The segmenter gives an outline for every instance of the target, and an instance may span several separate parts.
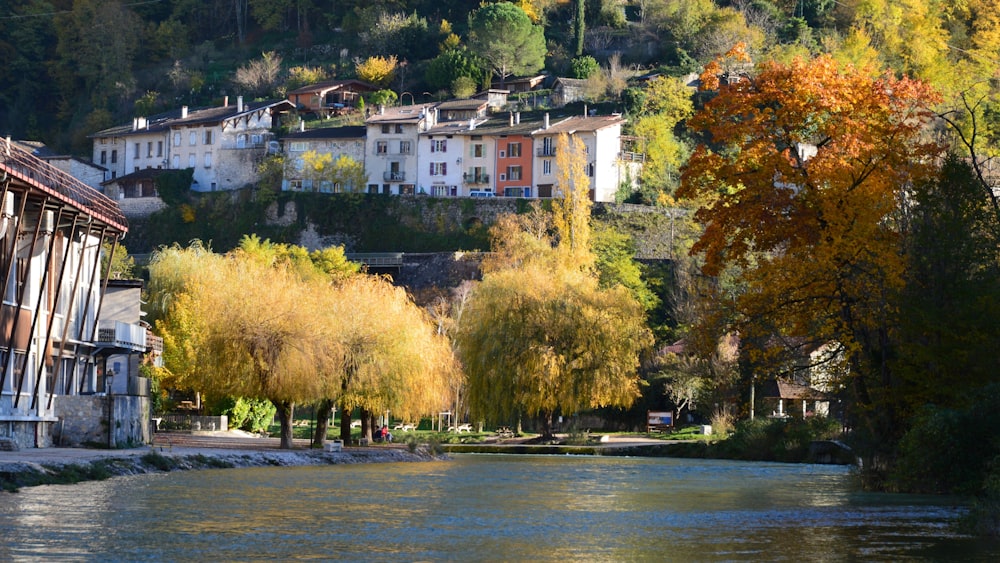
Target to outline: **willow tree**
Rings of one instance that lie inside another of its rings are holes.
[[[354,409],[362,409],[363,432],[369,439],[371,430],[367,415],[387,411],[405,419],[413,419],[432,413],[449,404],[453,379],[460,376],[448,339],[438,333],[426,312],[414,304],[405,291],[392,285],[387,279],[376,276],[361,275],[348,278],[327,293],[324,310],[338,326],[331,338],[339,353],[333,366],[341,387],[336,390],[341,409],[341,438],[350,439],[350,417]],[[322,437],[318,434],[314,441],[322,442]]]
[[[186,250],[176,247],[159,251],[151,261],[151,301],[157,316],[156,327],[164,337],[164,363],[170,384],[219,395],[268,399],[277,407],[281,428],[282,447],[292,447],[291,422],[294,404],[329,396],[339,385],[338,372],[331,364],[339,355],[332,332],[339,327],[322,307],[333,280],[349,275],[357,267],[342,260],[342,252],[327,250],[309,253],[303,248],[277,244],[246,236],[240,248],[224,256],[213,254],[197,244]]]
[[[537,207],[526,216],[504,216],[491,231],[493,256],[484,263],[484,279],[474,287],[464,307],[455,338],[468,381],[469,405],[474,414],[491,423],[508,422],[522,415],[539,417],[544,437],[552,436],[552,417],[557,413],[571,414],[604,406],[629,406],[639,395],[639,354],[653,342],[642,307],[625,287],[601,288],[593,267],[594,259],[589,247],[589,189],[579,146],[562,137],[557,154],[576,155],[559,163],[561,200],[554,202],[551,217]]]

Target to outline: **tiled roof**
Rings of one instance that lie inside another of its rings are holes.
[[[357,139],[366,137],[366,126],[344,126],[342,127],[336,127],[312,129],[304,131],[296,131],[283,136],[283,140],[323,139]]]

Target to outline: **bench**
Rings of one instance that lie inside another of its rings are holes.
[[[498,437],[503,438],[514,438],[514,433],[509,426],[502,426],[497,429],[497,433]]]
[[[458,426],[450,426],[448,429],[449,432],[472,432],[472,424],[463,424]]]
[[[324,451],[330,453],[337,452],[341,452],[343,449],[343,440],[332,440],[324,443]]]
[[[406,424],[401,423],[394,426],[394,430],[411,431],[416,430],[416,425],[407,423]]]
[[[362,426],[362,422],[359,420],[355,420],[350,423],[350,428],[359,428]]]

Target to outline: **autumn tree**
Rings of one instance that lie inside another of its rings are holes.
[[[363,81],[382,87],[386,86],[391,82],[395,75],[398,61],[395,55],[385,56],[373,56],[357,63],[355,68],[358,78]]]
[[[563,197],[554,202],[551,216],[536,206],[530,214],[503,217],[491,231],[493,254],[483,263],[484,279],[475,286],[465,304],[455,338],[469,382],[468,394],[472,413],[489,422],[509,422],[522,416],[538,417],[544,437],[551,437],[554,413],[572,414],[603,406],[629,406],[639,395],[639,353],[652,343],[642,307],[624,285],[601,289],[590,247],[590,203],[581,147],[563,136],[558,144],[560,191]]]
[[[488,63],[493,72],[502,82],[512,75],[527,75],[543,68],[546,49],[544,33],[542,27],[532,23],[523,10],[514,4],[505,1],[486,5],[469,14],[469,49]]]
[[[156,324],[158,332],[164,336],[164,360],[173,384],[223,396],[266,398],[276,406],[281,426],[281,444],[284,449],[292,447],[291,423],[294,404],[328,395],[340,383],[324,376],[338,373],[328,367],[333,355],[329,346],[333,324],[326,319],[320,301],[329,282],[319,276],[303,278],[297,270],[295,260],[282,260],[273,248],[252,241],[224,257],[212,254],[199,247],[186,250],[176,249],[157,254],[151,262],[151,275],[160,279],[156,299],[162,300],[164,316]]]
[[[345,154],[341,154],[334,160],[332,153],[310,150],[301,155],[301,177],[310,182],[314,191],[352,192],[361,188],[366,184],[367,176],[362,163]]]
[[[680,170],[690,151],[685,141],[676,134],[677,126],[694,113],[692,97],[694,92],[679,79],[667,77],[655,77],[644,88],[638,113],[635,117],[631,133],[641,140],[641,149],[646,158],[640,177],[644,197],[653,203],[662,203],[662,195],[671,195],[679,182]]]
[[[330,397],[338,397],[341,411],[341,438],[349,441],[351,413],[355,409],[362,409],[363,432],[371,439],[371,428],[366,415],[388,411],[408,421],[436,412],[450,403],[450,390],[460,375],[448,339],[437,332],[427,313],[413,303],[403,289],[393,286],[387,279],[376,276],[353,276],[336,285],[325,306],[328,315],[337,322],[338,327],[331,339],[339,354],[335,366],[341,385]]]
[[[718,95],[687,123],[705,135],[687,165],[678,194],[702,204],[696,216],[706,228],[693,250],[705,256],[704,272],[712,277],[731,265],[739,269],[746,291],[736,298],[731,328],[739,331],[742,342],[758,344],[748,351],[751,361],[764,368],[777,336],[807,338],[817,344],[837,343],[826,360],[846,363],[850,375],[841,382],[854,398],[852,415],[877,448],[891,444],[901,431],[890,398],[897,390],[891,367],[891,335],[896,317],[895,297],[903,284],[899,221],[900,206],[905,188],[930,176],[937,147],[923,143],[920,137],[937,97],[925,84],[905,78],[877,77],[824,57],[787,64],[765,63],[751,76],[719,85]],[[868,451],[868,468],[877,469],[884,460],[884,451]]]

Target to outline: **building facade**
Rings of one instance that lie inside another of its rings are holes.
[[[185,106],[178,111],[147,117],[135,117],[131,125],[109,128],[90,135],[93,140],[93,162],[109,170],[105,181],[146,169],[194,170],[192,190],[202,192],[238,189],[257,180],[257,165],[269,152],[278,150],[272,129],[278,122],[278,115],[293,108],[289,101],[244,103],[241,95],[232,106],[226,97],[222,106],[192,110]]]
[[[141,397],[115,403],[108,400],[110,394],[102,359],[102,351],[117,347],[146,351],[145,330],[126,323],[130,336],[102,344],[100,321],[107,273],[101,270],[101,244],[114,247],[127,231],[127,225],[119,207],[104,195],[9,143],[0,143],[0,291],[4,292],[0,313],[0,441],[10,448],[46,447],[56,444],[62,433],[80,424],[80,411],[97,412],[105,424],[95,419],[86,424],[91,431],[103,435],[109,445],[116,442],[111,428],[137,427],[137,435],[120,435],[125,442],[139,442],[148,431],[148,395],[145,414],[141,408],[119,408],[115,405],[140,405]]]

